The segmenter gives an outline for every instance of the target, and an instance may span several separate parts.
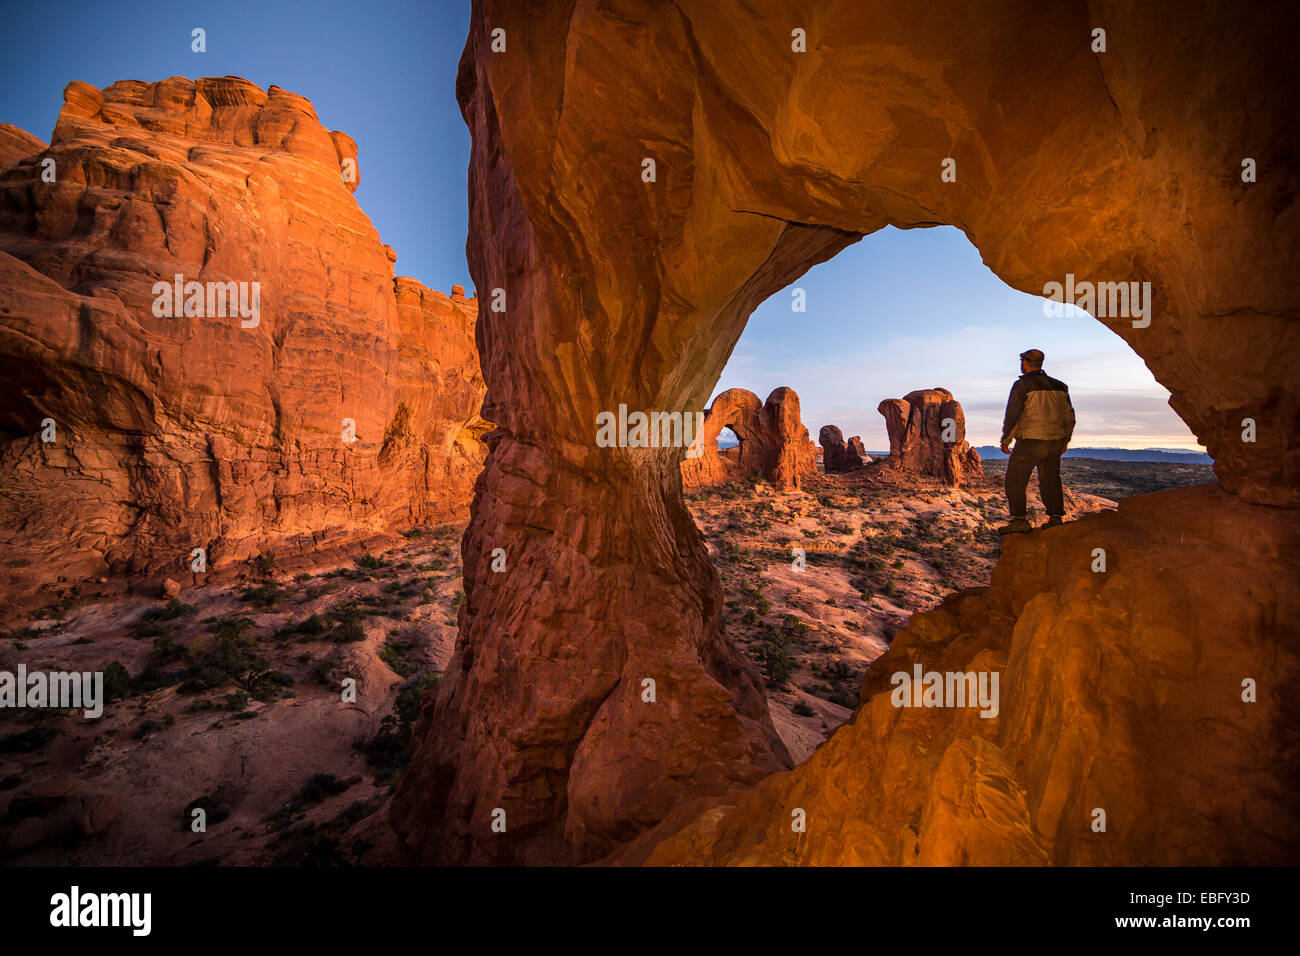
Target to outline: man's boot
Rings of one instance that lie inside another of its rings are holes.
[[[1042,527],[1046,528],[1050,527],[1060,526],[1064,524],[1062,516],[1049,516],[1048,520]]]
[[[1016,516],[1011,518],[1010,522],[1006,525],[999,528],[998,530],[1000,534],[1005,535],[1015,533],[1027,533],[1034,530],[1025,516]]]

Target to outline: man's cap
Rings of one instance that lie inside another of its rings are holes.
[[[1036,349],[1030,349],[1021,353],[1019,357],[1023,360],[1027,361],[1031,364],[1040,365],[1043,363],[1045,357],[1043,351]]]

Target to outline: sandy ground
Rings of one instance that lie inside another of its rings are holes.
[[[392,550],[294,576],[255,571],[240,585],[187,589],[175,604],[162,599],[119,597],[64,609],[17,630],[0,642],[0,670],[97,670],[118,661],[134,681],[97,721],[67,710],[0,710],[0,826],[0,851],[6,864],[211,864],[272,863],[329,865],[390,858],[394,848],[385,815],[394,754],[407,727],[383,725],[403,687],[426,686],[444,668],[452,652],[460,588],[459,527],[447,526],[414,535]],[[225,673],[209,671],[205,688],[201,663],[220,660],[222,627],[253,645],[246,649],[269,675],[242,687],[238,660]],[[359,748],[383,730],[393,747],[370,760]],[[193,832],[195,805],[206,813],[206,832]],[[355,700],[344,701],[343,681],[355,680]],[[114,818],[102,833],[85,839],[105,818]]]

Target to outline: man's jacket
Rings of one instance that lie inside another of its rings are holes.
[[[1071,439],[1075,424],[1075,415],[1066,384],[1050,377],[1040,369],[1021,376],[1012,387],[1008,401],[1004,420],[1002,440],[1006,443],[1013,439]]]

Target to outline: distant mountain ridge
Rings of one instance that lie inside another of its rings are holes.
[[[1070,458],[1090,458],[1099,460],[1181,464],[1193,463],[1202,464],[1213,464],[1213,459],[1207,453],[1182,450],[1173,450],[1156,448],[1132,449],[1101,447],[1070,447],[1063,457]],[[1008,458],[997,446],[978,446],[977,451],[983,459],[996,460]]]

